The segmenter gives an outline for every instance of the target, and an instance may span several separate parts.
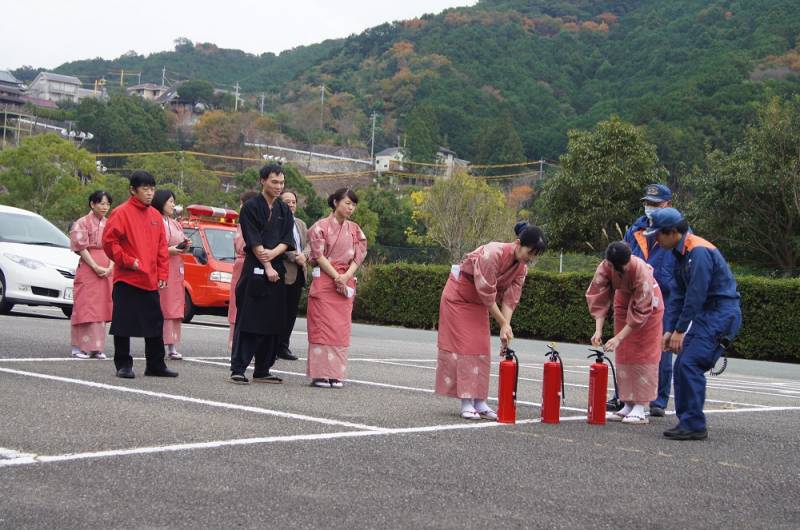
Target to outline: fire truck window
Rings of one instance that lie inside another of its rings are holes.
[[[235,231],[223,229],[206,229],[206,238],[209,244],[211,253],[218,261],[229,261],[233,262],[235,258],[234,241]]]
[[[203,244],[202,239],[198,230],[194,229],[185,229],[184,231],[185,237],[191,240],[190,248],[203,248]]]

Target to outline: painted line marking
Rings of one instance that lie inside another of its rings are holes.
[[[356,429],[383,432],[384,428],[368,425],[312,416],[250,406],[208,400],[135,388],[125,387],[90,381],[4,368],[0,368],[0,372],[84,386],[133,394],[172,400],[220,408],[256,413],[288,419],[292,419]]]
[[[102,458],[195,450],[248,445],[310,441],[377,436],[430,433],[446,431],[507,427],[513,426],[494,422],[477,422],[475,423],[463,423],[377,430],[363,430],[314,434],[247,438],[157,446],[78,453],[70,453],[59,455],[39,455],[14,452],[18,457],[7,460],[0,460],[0,467],[4,467]],[[516,425],[523,425],[541,423],[539,418],[516,421]],[[562,421],[586,420],[585,416],[562,417]]]

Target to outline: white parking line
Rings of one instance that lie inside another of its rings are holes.
[[[269,409],[208,400],[145,390],[136,388],[125,387],[90,381],[4,368],[0,368],[0,372],[23,376],[55,381],[120,392],[172,400],[220,408],[229,409],[291,419],[363,430],[376,431],[383,431],[383,428],[362,424],[304,415]]]
[[[130,456],[226,447],[261,444],[327,440],[349,438],[426,433],[460,430],[471,430],[488,428],[511,427],[510,425],[493,422],[470,422],[416,427],[374,430],[363,430],[314,434],[247,438],[157,446],[78,453],[70,453],[59,455],[40,455],[12,452],[18,456],[5,460],[0,460],[0,467],[5,467],[113,457],[122,456]],[[540,423],[540,419],[519,420],[516,425]],[[585,416],[562,417],[562,421],[586,420]]]

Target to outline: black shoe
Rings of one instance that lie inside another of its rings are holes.
[[[285,349],[276,356],[280,359],[292,361],[294,361],[298,360],[298,357],[293,354],[289,349]]]
[[[708,437],[708,433],[707,429],[697,430],[694,431],[686,429],[680,429],[673,431],[668,431],[664,433],[664,436],[672,440],[704,440]]]
[[[661,407],[651,405],[649,411],[650,409],[650,416],[653,417],[664,417],[665,415],[665,409]]]
[[[624,403],[617,398],[613,398],[608,400],[606,404],[606,410],[610,412],[616,412],[620,410],[624,407]]]
[[[243,385],[248,385],[249,381],[245,375],[241,374],[232,374],[228,379],[229,382],[234,384]]]
[[[132,369],[132,367],[125,367],[118,369],[116,373],[116,376],[120,378],[130,379],[134,379],[135,375]]]
[[[255,383],[280,384],[282,384],[282,379],[276,376],[269,374],[263,376],[253,376],[252,381]]]
[[[165,367],[160,369],[145,369],[145,376],[162,377],[177,377],[178,373],[169,369]]]
[[[670,437],[675,433],[679,431],[684,430],[679,426],[681,425],[676,425],[676,426],[663,432],[664,436],[669,437]]]

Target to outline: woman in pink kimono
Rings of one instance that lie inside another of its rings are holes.
[[[228,310],[229,331],[228,344],[228,352],[231,352],[237,312],[235,290],[241,274],[245,257],[245,242],[242,234],[241,227],[237,225],[234,241],[235,259],[232,273],[230,295]],[[258,195],[258,192],[252,191],[246,191],[240,197],[240,208],[250,199]]]
[[[175,195],[170,189],[159,189],[155,193],[152,203],[153,207],[160,212],[163,218],[169,256],[169,274],[166,287],[159,291],[159,298],[164,321],[163,328],[163,339],[169,358],[175,360],[181,360],[183,355],[176,350],[181,338],[181,325],[184,315],[185,294],[183,261],[181,255],[188,248],[189,244],[181,226],[173,217],[175,209]]]
[[[500,325],[500,338],[504,350],[511,341],[513,333],[510,323],[515,309],[519,302],[528,267],[546,248],[543,232],[537,227],[521,223],[514,228],[518,238],[512,243],[491,242],[466,255],[459,265],[454,265],[441,297],[439,313],[438,344],[435,391],[439,395],[461,399],[461,417],[468,420],[497,419],[497,415],[487,404],[489,389],[491,348],[489,315]]]
[[[348,188],[341,188],[328,198],[328,203],[333,211],[331,215],[315,223],[308,231],[312,265],[312,283],[308,294],[307,325],[309,344],[308,351],[307,374],[312,380],[312,386],[327,388],[342,388],[345,375],[350,339],[353,307],[356,285],[354,274],[365,258],[367,250],[367,239],[360,227],[349,219],[354,212],[358,201],[356,194]]]
[[[105,323],[112,319],[112,279],[113,265],[102,248],[102,236],[107,221],[106,216],[112,203],[112,197],[105,191],[94,191],[88,199],[91,212],[74,223],[70,231],[70,246],[80,257],[73,288],[74,303],[71,318],[71,355],[76,358],[85,359],[92,358],[105,359],[104,349],[106,333]]]
[[[613,303],[615,335],[604,344],[605,351],[615,351],[619,398],[625,403],[624,408],[612,415],[609,419],[629,424],[649,424],[646,414],[650,402],[656,398],[658,383],[658,368],[661,355],[662,324],[664,305],[660,289],[653,276],[653,268],[640,258],[631,255],[631,251],[627,244],[621,241],[610,244],[606,251],[605,258],[598,266],[591,284],[587,290],[586,297],[590,312],[595,320],[595,332],[591,340],[593,345],[599,347],[603,345],[603,328],[609,309]]]

